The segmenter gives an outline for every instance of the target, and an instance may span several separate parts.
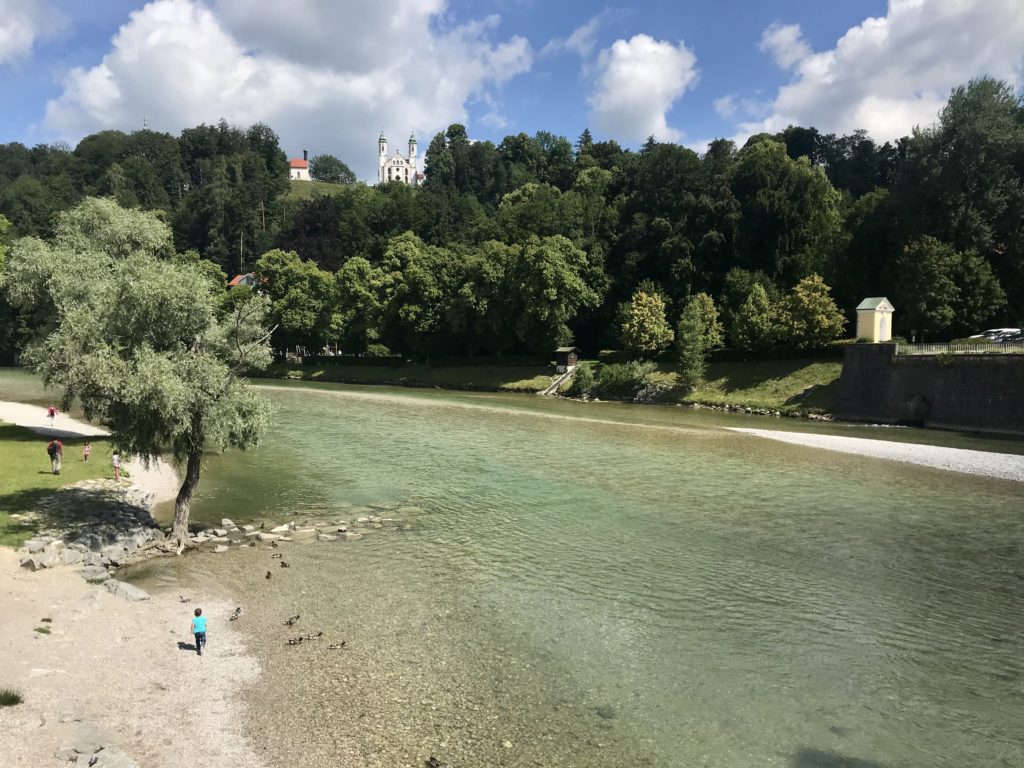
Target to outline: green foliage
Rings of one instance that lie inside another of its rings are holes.
[[[699,314],[703,325],[701,341],[704,351],[709,352],[721,348],[724,343],[724,330],[719,318],[718,310],[712,298],[707,293],[697,293],[691,299],[699,305]]]
[[[627,363],[615,364],[602,364],[599,369],[596,383],[591,388],[592,393],[601,397],[619,399],[624,398],[633,399],[636,394],[650,383],[651,378],[657,367],[654,363],[646,361],[632,361]]]
[[[296,253],[273,250],[263,255],[256,264],[256,276],[266,288],[271,308],[270,319],[275,328],[273,340],[276,347],[283,349],[299,344],[310,346],[317,350],[336,335],[339,320],[336,316],[336,283],[333,275],[317,268],[315,264],[301,261]]]
[[[707,343],[712,334],[718,332],[713,328],[718,319],[708,314],[705,302],[695,295],[686,303],[681,316],[677,333],[677,342],[679,358],[678,377],[679,384],[685,388],[692,388],[697,386],[703,381],[707,367],[707,359],[710,348]]]
[[[183,544],[186,537],[189,504],[199,478],[204,451],[257,445],[269,421],[269,405],[239,377],[240,371],[265,367],[271,359],[265,322],[269,300],[255,292],[225,305],[203,271],[186,262],[164,258],[172,249],[169,229],[152,214],[122,210],[113,201],[90,199],[61,217],[51,243],[28,237],[17,242],[9,255],[4,283],[12,302],[21,309],[35,307],[41,316],[25,352],[25,360],[49,385],[61,390],[64,409],[79,400],[87,417],[108,426],[116,443],[126,452],[147,459],[167,455],[188,464],[176,507],[174,535]]]
[[[343,161],[332,155],[322,154],[313,157],[309,162],[309,172],[312,180],[336,184],[355,184],[357,179],[354,173]]]
[[[621,309],[622,319],[620,335],[623,346],[627,352],[638,357],[656,355],[669,346],[674,338],[674,334],[666,319],[665,304],[663,299],[659,294],[636,291],[630,301]]]
[[[24,702],[21,693],[13,689],[4,687],[5,688],[0,688],[0,707],[6,707],[15,706]]]
[[[568,396],[578,398],[589,394],[595,387],[597,381],[591,365],[586,363],[579,363],[576,367],[570,381],[570,385],[566,393]]]
[[[829,293],[830,289],[818,274],[813,274],[800,281],[782,301],[779,313],[780,341],[802,349],[820,347],[837,338],[842,334],[845,324],[845,320]]]
[[[923,237],[908,245],[897,259],[898,290],[896,297],[906,314],[910,327],[925,335],[952,329],[962,331],[975,329],[993,317],[1006,303],[1006,297],[989,264],[972,251],[960,252],[933,237]]]
[[[756,283],[752,288],[746,300],[735,315],[730,333],[733,344],[740,349],[753,350],[761,350],[766,349],[775,343],[778,333],[777,312],[764,287]]]

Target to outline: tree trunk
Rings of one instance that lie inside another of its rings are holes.
[[[177,495],[175,503],[175,514],[172,527],[171,539],[177,546],[177,553],[181,554],[185,547],[188,539],[188,524],[192,497],[200,478],[202,454],[202,448],[193,448],[189,453],[184,481]]]

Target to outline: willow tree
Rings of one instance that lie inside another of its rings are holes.
[[[11,302],[34,317],[35,332],[23,353],[27,364],[61,392],[64,409],[79,401],[88,418],[107,426],[117,447],[148,462],[168,456],[185,469],[177,497],[171,538],[180,554],[186,543],[191,500],[199,482],[204,454],[232,447],[244,449],[258,444],[269,422],[270,406],[244,379],[246,370],[265,367],[271,360],[266,326],[267,299],[242,288],[228,294],[198,259],[174,256],[170,230],[155,214],[123,209],[110,199],[89,199],[59,217],[51,242],[26,237],[16,242],[7,257],[4,284]]]

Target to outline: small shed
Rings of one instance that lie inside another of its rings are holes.
[[[259,281],[255,274],[255,273],[238,274],[228,282],[228,287],[235,287],[240,285],[252,288],[258,287]]]
[[[577,365],[580,353],[579,349],[575,347],[560,347],[555,350],[556,373],[564,373],[572,369]]]
[[[894,311],[893,305],[884,297],[865,298],[856,308],[857,314],[857,339],[866,339],[874,343],[891,341],[892,335],[892,315]]]

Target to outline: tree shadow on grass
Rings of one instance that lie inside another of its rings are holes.
[[[791,758],[791,768],[887,768],[884,764],[875,761],[845,756],[834,752],[805,748],[797,751]]]

